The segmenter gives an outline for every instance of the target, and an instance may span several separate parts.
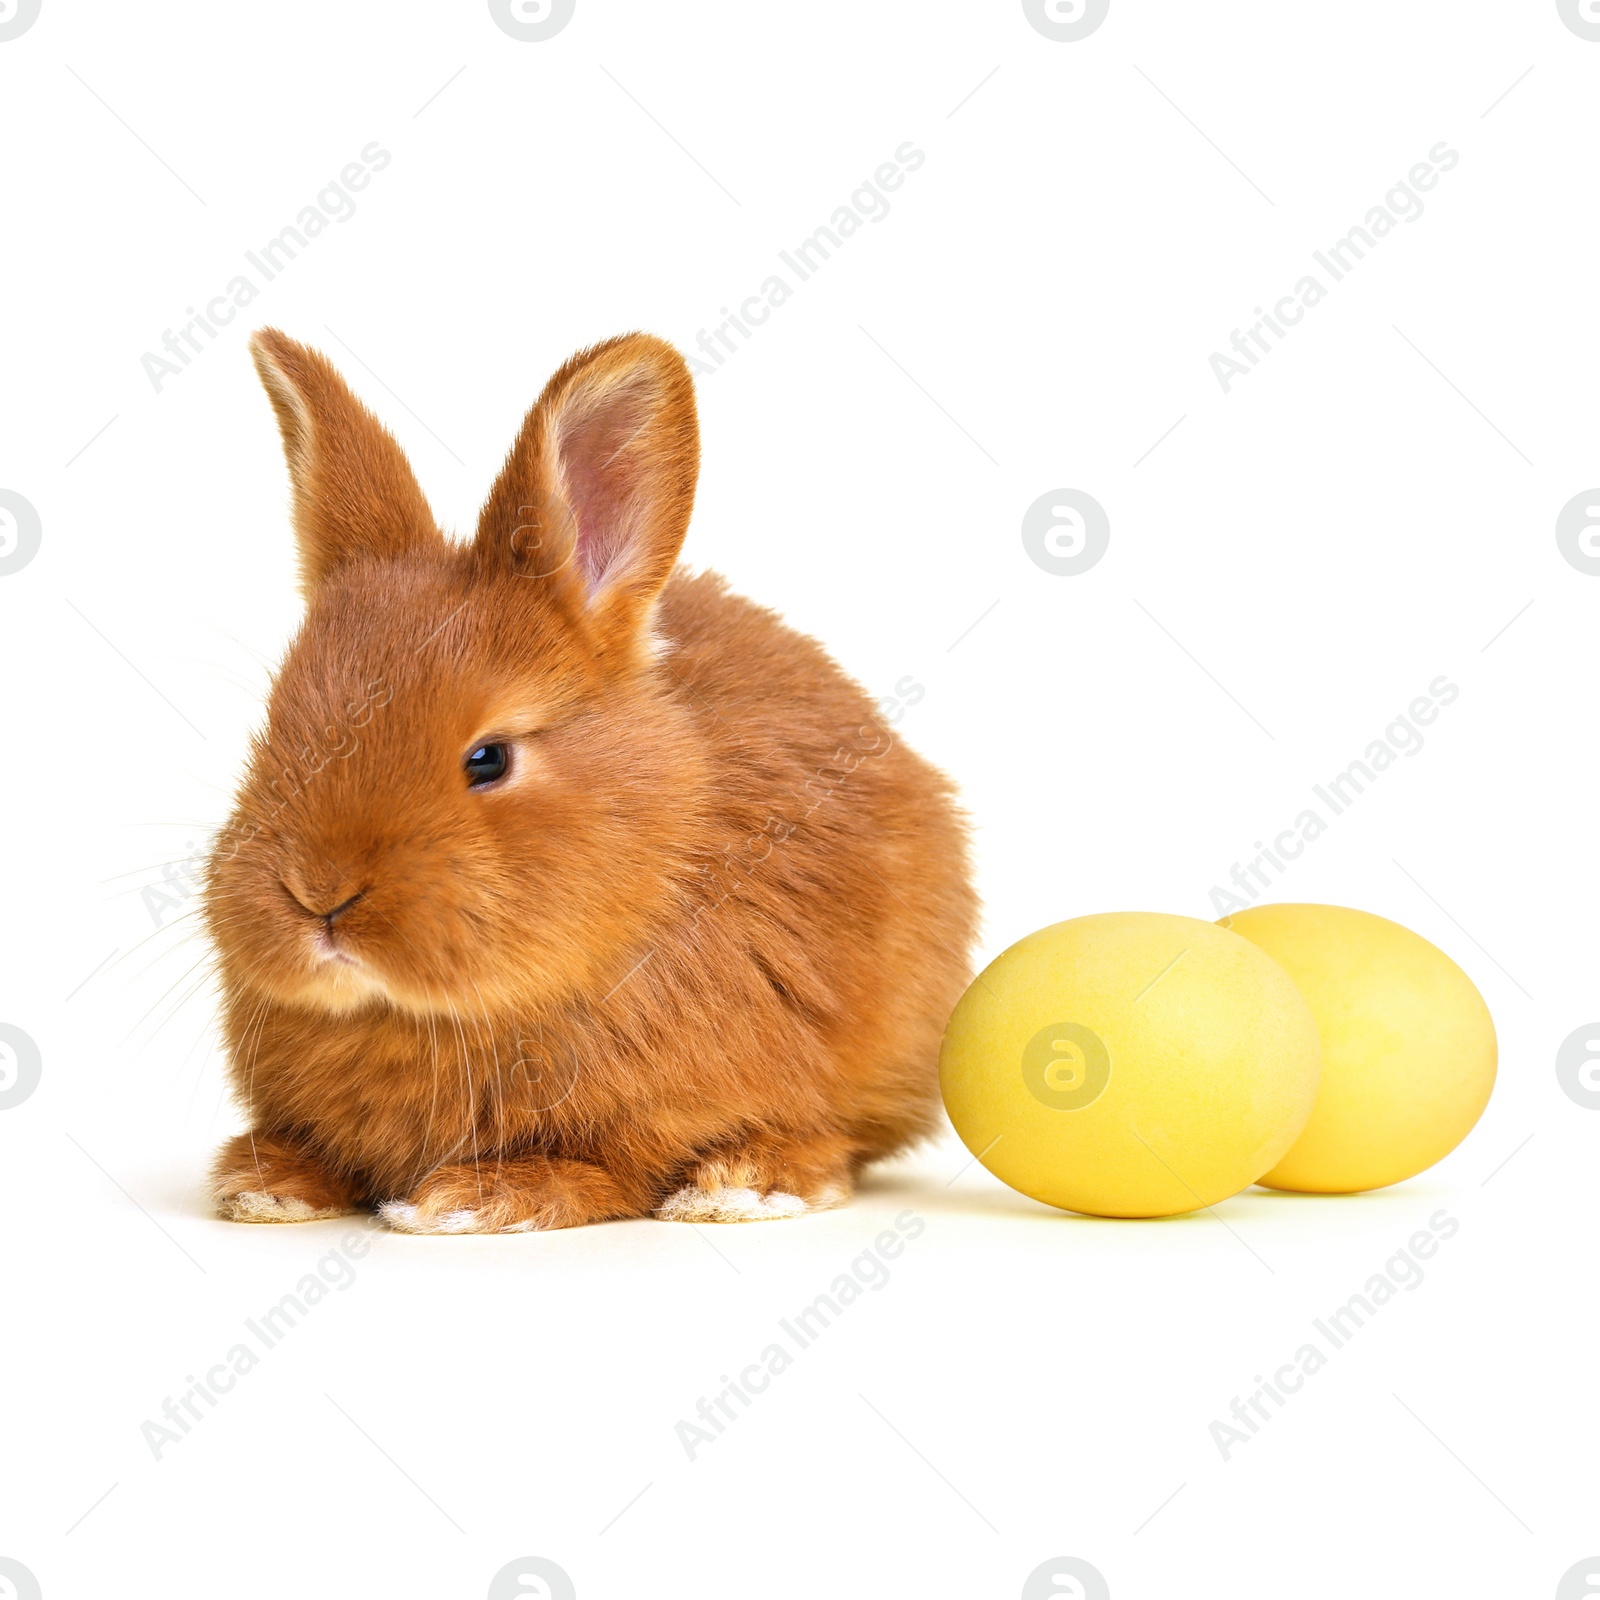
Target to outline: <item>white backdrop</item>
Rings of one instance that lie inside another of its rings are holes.
[[[788,6],[588,0],[545,40],[516,39],[486,5],[5,3],[0,12],[5,247],[0,396],[0,650],[6,763],[0,1153],[4,1232],[0,1594],[71,1596],[1112,1596],[1581,1595],[1595,1553],[1596,1094],[1555,1070],[1559,1045],[1598,1015],[1593,518],[1581,496],[1600,480],[1594,193],[1600,16],[1593,2],[1329,7],[1113,0],[1054,40],[1043,4]],[[1003,1190],[952,1139],[877,1176],[849,1209],[779,1226],[709,1229],[636,1222],[546,1236],[412,1239],[338,1223],[247,1229],[208,1216],[203,1166],[231,1128],[185,861],[219,822],[296,608],[281,449],[244,340],[267,321],[326,349],[402,440],[445,527],[466,529],[528,402],[574,347],[639,326],[702,356],[703,480],[687,554],[817,635],[900,715],[899,732],[958,776],[977,825],[988,956],[1041,924],[1104,909],[1196,914],[1378,739],[1399,753],[1259,899],[1333,900],[1386,914],[1442,945],[1480,984],[1501,1032],[1501,1082],[1478,1130],[1439,1168],[1387,1192],[1325,1201],[1248,1192],[1208,1214],[1152,1225],[1070,1218]],[[1425,1270],[1228,1460],[1210,1429],[1441,1209],[1456,1226]],[[872,1287],[692,1459],[676,1425],[783,1334],[779,1325],[850,1270]],[[1087,571],[1048,571],[1083,544],[1059,490],[1103,507],[1110,543]],[[242,1343],[259,1359],[198,1421],[177,1397]],[[247,1325],[319,1270],[327,1293],[269,1348]],[[783,259],[845,207],[860,221],[806,277]],[[1426,728],[1396,720],[1441,677],[1459,692]],[[189,1429],[157,1454],[146,1439],[166,1402]],[[293,260],[261,253],[290,226],[304,239]],[[894,1260],[862,1254],[902,1218]]]

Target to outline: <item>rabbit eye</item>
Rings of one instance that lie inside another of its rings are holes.
[[[473,749],[464,759],[463,766],[468,778],[469,786],[479,786],[490,783],[504,775],[509,766],[509,747],[502,743],[487,743]]]

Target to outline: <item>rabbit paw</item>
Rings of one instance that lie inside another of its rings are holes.
[[[361,1209],[349,1185],[301,1151],[273,1135],[241,1134],[222,1148],[212,1171],[212,1190],[218,1214],[226,1220],[245,1223],[295,1223],[343,1216]]]
[[[814,1208],[798,1195],[777,1191],[765,1193],[746,1187],[706,1188],[690,1185],[673,1192],[654,1212],[659,1219],[671,1221],[729,1223],[779,1219],[802,1215]]]
[[[429,1174],[409,1197],[384,1202],[378,1213],[393,1230],[414,1234],[511,1233],[542,1231],[643,1213],[639,1207],[629,1203],[616,1182],[604,1170],[582,1162],[528,1157],[502,1161],[486,1157],[479,1163],[444,1166]]]
[[[225,1220],[252,1223],[293,1223],[332,1218],[347,1214],[350,1208],[339,1206],[317,1206],[296,1196],[246,1190],[217,1200],[219,1213]]]
[[[688,1182],[667,1197],[655,1210],[656,1217],[668,1221],[733,1223],[789,1218],[844,1204],[852,1193],[848,1167],[827,1144],[796,1145],[774,1139],[753,1144],[747,1149],[699,1161],[687,1174]]]
[[[393,1230],[416,1234],[488,1232],[477,1225],[477,1214],[471,1209],[440,1211],[433,1207],[426,1207],[404,1201],[388,1201],[379,1206],[379,1215]]]

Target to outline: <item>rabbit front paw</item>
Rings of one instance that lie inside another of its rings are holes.
[[[226,1220],[249,1223],[293,1223],[332,1218],[348,1214],[353,1208],[338,1206],[318,1206],[297,1196],[264,1191],[246,1190],[224,1198],[219,1197],[219,1214]]]
[[[660,1219],[669,1221],[726,1223],[781,1219],[805,1214],[814,1207],[797,1195],[780,1191],[762,1192],[750,1187],[703,1187],[688,1184],[672,1193],[657,1209],[655,1215]]]
[[[812,1140],[790,1140],[771,1135],[757,1138],[744,1147],[698,1161],[687,1171],[685,1183],[658,1205],[654,1214],[662,1220],[698,1223],[729,1223],[785,1219],[841,1205],[850,1199],[852,1184],[847,1155],[841,1143],[825,1136]]]
[[[294,1223],[338,1217],[361,1209],[352,1187],[297,1147],[274,1135],[248,1132],[228,1142],[219,1153],[212,1172],[212,1191],[218,1214],[226,1220],[245,1223]]]
[[[488,1155],[476,1162],[442,1166],[427,1176],[408,1198],[386,1201],[378,1210],[383,1220],[396,1231],[417,1234],[510,1233],[556,1229],[616,1218],[645,1215],[645,1205],[629,1197],[623,1186],[605,1170],[587,1163],[534,1156],[503,1160]]]

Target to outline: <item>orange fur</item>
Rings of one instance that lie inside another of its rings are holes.
[[[394,1226],[433,1231],[509,1231],[643,1215],[733,1216],[727,1193],[838,1203],[861,1165],[929,1132],[937,1112],[937,1042],[965,982],[975,919],[964,830],[947,781],[891,737],[868,698],[819,647],[711,577],[674,570],[693,501],[699,447],[691,377],[672,347],[638,334],[575,355],[546,385],[492,489],[470,545],[441,536],[398,446],[319,355],[267,329],[251,345],[285,437],[308,615],[280,670],[238,803],[209,863],[205,915],[221,957],[231,1077],[253,1127],[220,1154],[213,1185],[222,1214],[260,1221],[381,1203]],[[463,755],[492,738],[512,747],[508,777],[481,789],[467,786]]]

